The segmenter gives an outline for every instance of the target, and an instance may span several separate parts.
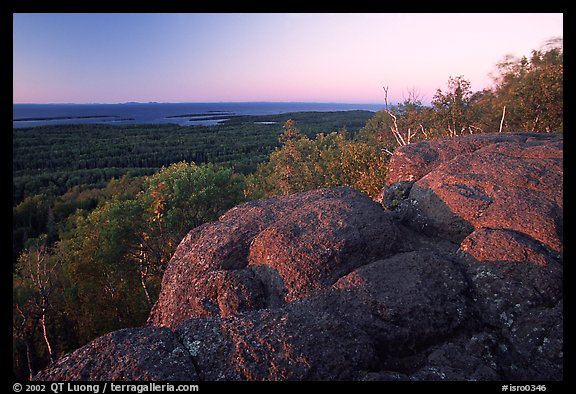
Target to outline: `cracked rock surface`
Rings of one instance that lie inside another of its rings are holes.
[[[228,211],[218,221],[195,228],[180,243],[164,276],[161,294],[151,313],[148,326],[117,331],[97,339],[47,367],[35,377],[39,380],[528,380],[563,380],[563,183],[563,136],[546,134],[516,133],[478,135],[412,144],[395,151],[380,204],[347,187],[319,190],[246,203]]]

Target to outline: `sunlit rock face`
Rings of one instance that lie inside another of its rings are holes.
[[[563,223],[563,139],[561,135],[542,133],[499,133],[464,136],[456,138],[422,142],[397,149],[391,160],[389,172],[382,198],[384,205],[391,209],[406,213],[406,219],[426,232],[459,242],[477,229],[506,229],[519,233],[544,245],[556,254],[562,253]],[[394,198],[400,185],[403,186],[402,201]]]
[[[164,277],[161,294],[150,318],[151,324],[175,328],[181,321],[197,317],[220,316],[225,317],[252,310],[282,306],[289,302],[308,297],[328,288],[340,278],[360,266],[410,248],[410,238],[402,235],[408,230],[393,221],[391,215],[368,197],[347,187],[320,189],[309,192],[250,202],[232,209],[223,215],[219,221],[202,226],[190,232],[179,246]]]

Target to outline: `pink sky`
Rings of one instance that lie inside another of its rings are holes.
[[[261,101],[298,101],[370,103],[383,101],[382,85],[388,85],[390,101],[402,100],[409,90],[417,90],[425,101],[430,101],[438,88],[445,89],[448,77],[462,75],[471,82],[474,91],[489,87],[496,63],[508,54],[529,56],[532,49],[539,49],[550,37],[563,37],[563,14],[466,14],[14,14],[13,103],[158,101],[166,102]]]

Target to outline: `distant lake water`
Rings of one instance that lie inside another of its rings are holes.
[[[13,127],[28,127],[44,125],[101,123],[110,124],[151,124],[172,123],[184,126],[199,125],[212,125],[224,121],[227,116],[246,115],[271,115],[292,112],[309,112],[314,111],[325,112],[355,110],[377,111],[384,109],[382,104],[307,103],[292,102],[248,102],[244,103],[134,103],[112,104],[13,104]]]

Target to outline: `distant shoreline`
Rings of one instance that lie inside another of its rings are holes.
[[[208,126],[223,123],[238,123],[242,120],[269,121],[277,121],[277,119],[246,119],[245,116],[265,116],[304,112],[326,112],[360,110],[375,112],[382,107],[377,105],[339,104],[321,103],[209,103],[187,104],[183,103],[169,104],[156,104],[106,105],[97,104],[89,105],[13,105],[13,127],[15,128],[62,124],[103,124],[107,123],[122,124],[160,124],[173,123],[183,126],[194,126],[199,125]]]
[[[114,115],[87,115],[83,116],[67,116],[45,117],[35,117],[19,118],[13,119],[13,122],[26,121],[40,121],[61,120],[84,119],[93,119],[110,118],[114,118],[114,120],[135,120],[132,118],[122,118],[118,116]]]
[[[230,116],[234,114],[234,112],[230,111],[208,111],[205,113],[196,113],[177,115],[172,115],[164,117],[166,118],[177,118],[196,117],[211,117],[222,116],[227,115],[225,116]]]

